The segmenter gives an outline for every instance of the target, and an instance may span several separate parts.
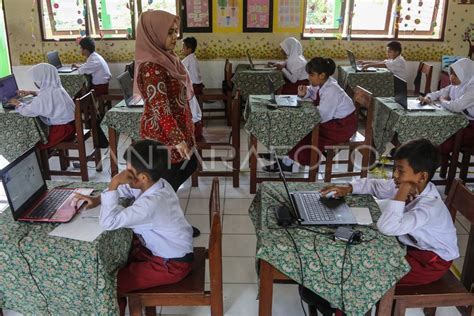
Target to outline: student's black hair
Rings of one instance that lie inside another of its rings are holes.
[[[394,51],[398,52],[398,54],[401,54],[402,52],[402,46],[400,42],[396,41],[392,41],[387,44],[387,47],[393,50]]]
[[[125,152],[123,158],[139,173],[145,173],[155,182],[159,180],[164,172],[170,167],[169,154],[167,147],[157,142],[150,140],[140,140],[128,147]]]
[[[429,176],[428,182],[429,180],[430,182],[440,164],[440,156],[438,148],[432,143],[428,140],[423,138],[410,141],[402,145],[398,148],[394,154],[393,159],[398,160],[406,159],[408,163],[415,173],[422,172],[427,172]]]
[[[87,50],[92,54],[94,51],[95,53],[95,41],[90,37],[85,37],[80,40],[79,44],[81,47],[82,48]]]
[[[196,38],[192,37],[187,37],[183,39],[183,43],[184,43],[186,47],[191,49],[193,53],[194,53],[197,47],[197,42]]]
[[[305,69],[308,74],[319,73],[317,74],[325,73],[327,77],[329,77],[334,74],[336,67],[336,65],[334,61],[330,58],[314,57],[307,63]]]

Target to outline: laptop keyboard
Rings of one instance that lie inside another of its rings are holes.
[[[31,218],[51,218],[56,212],[61,205],[73,192],[72,190],[54,190],[49,192],[47,197],[42,203],[38,205],[35,209],[28,217]]]
[[[309,220],[314,222],[321,221],[335,221],[336,219],[334,212],[329,209],[323,205],[319,198],[321,196],[317,194],[300,194],[301,200],[303,203],[304,209],[307,215]]]

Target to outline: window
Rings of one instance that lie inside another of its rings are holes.
[[[178,10],[179,6],[178,1],[180,0],[141,0],[141,6],[142,12],[144,12],[150,10],[161,10],[169,12],[173,14],[178,14]]]
[[[306,7],[305,24],[302,37],[370,38],[403,39],[442,39],[447,0],[326,0],[306,0]]]
[[[3,0],[0,0],[0,78],[4,77],[11,74],[11,67],[9,51],[7,32],[3,7]]]
[[[115,38],[132,37],[132,17],[129,0],[92,0],[90,8],[90,16],[93,17],[92,30],[91,34],[97,34],[102,38]],[[95,11],[98,14],[94,14]]]
[[[56,39],[60,38],[67,39],[74,39],[83,34],[85,34],[86,27],[84,5],[83,0],[42,0],[41,2],[43,30],[43,35],[45,39]]]

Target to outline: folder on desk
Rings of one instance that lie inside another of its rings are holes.
[[[83,241],[89,242],[93,242],[104,230],[99,224],[100,206],[87,210],[84,210],[76,216],[73,220],[68,223],[65,223],[58,226],[48,234],[51,236],[66,238]]]

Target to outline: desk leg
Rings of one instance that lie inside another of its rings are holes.
[[[113,128],[109,127],[108,132],[109,140],[110,154],[109,152],[110,157],[111,175],[112,177],[116,175],[118,172],[118,160],[117,156],[118,146],[117,144],[118,142],[116,130]]]
[[[251,133],[250,140],[250,154],[249,158],[250,176],[250,191],[251,195],[256,193],[257,181],[257,154],[258,156],[257,149],[257,138],[252,134]]]
[[[309,165],[310,170],[309,171],[308,182],[316,182],[318,169],[319,169],[318,162],[321,158],[315,150],[311,150],[310,153],[310,167]],[[319,124],[318,124],[312,129],[311,145],[313,148],[317,148],[318,146],[319,130]]]
[[[462,129],[456,133],[455,142],[451,156],[451,161],[449,167],[447,181],[445,188],[445,194],[447,195],[449,191],[451,185],[456,175],[459,156],[463,133]]]
[[[376,314],[378,316],[392,315],[392,309],[394,297],[395,289],[395,284],[393,287],[386,292],[384,296],[380,299]]]
[[[259,316],[272,316],[272,306],[273,284],[273,268],[270,264],[265,261],[260,259],[259,262]]]

